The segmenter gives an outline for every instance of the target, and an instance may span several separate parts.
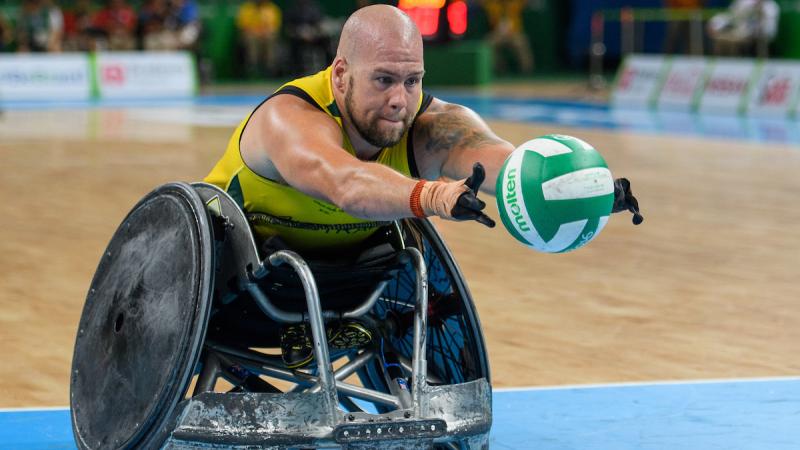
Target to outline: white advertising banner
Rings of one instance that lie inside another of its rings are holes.
[[[771,61],[763,64],[752,84],[747,100],[748,115],[762,117],[786,117],[794,113],[797,105],[797,101],[800,90],[800,63],[785,61]]]
[[[0,102],[8,101],[73,100],[88,100],[91,96],[91,83],[89,59],[86,54],[68,54],[6,54],[0,55]]]
[[[703,80],[709,65],[708,61],[701,57],[681,57],[672,59],[668,72],[657,101],[657,108],[661,110],[679,111],[687,111],[694,110],[697,99],[703,87]]]
[[[623,108],[643,108],[652,107],[667,66],[664,57],[659,55],[642,55],[636,54],[628,56],[618,74],[611,100],[612,106]]]
[[[743,113],[746,106],[748,88],[756,67],[755,60],[748,59],[720,58],[712,62],[704,87],[698,110],[705,113],[733,115]]]
[[[191,55],[187,52],[149,52],[145,53],[125,52],[115,52],[113,53],[97,53],[96,58],[97,82],[100,97],[105,99],[138,98],[176,98],[193,96],[196,91],[196,82],[195,66]]]

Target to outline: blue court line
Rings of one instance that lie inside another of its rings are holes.
[[[561,449],[600,450],[634,449],[641,450],[797,450],[800,446],[800,378],[777,379],[591,386],[577,386],[565,388],[499,391],[494,392],[494,423],[492,431],[492,448],[554,450]]]
[[[47,409],[25,409],[0,411],[0,449],[29,449],[33,450],[46,449],[76,449],[72,433],[69,410],[65,408],[49,408]]]
[[[767,379],[627,384],[538,388],[500,389],[493,391],[493,425],[490,444],[492,449],[577,450],[795,450],[800,449],[800,377]],[[69,413],[66,407],[42,410],[0,410],[0,449],[74,449]]]
[[[752,118],[735,115],[714,115],[683,112],[662,112],[647,110],[632,110],[610,108],[607,104],[564,100],[508,97],[433,91],[434,95],[446,101],[461,104],[474,110],[485,119],[573,127],[678,136],[690,136],[739,141],[782,144],[800,146],[800,125],[797,121],[781,118]],[[168,99],[127,99],[121,100],[0,102],[0,107],[9,109],[38,110],[85,108],[91,109],[151,107],[201,107],[254,106],[261,102],[269,92],[262,95],[202,95],[195,98]]]

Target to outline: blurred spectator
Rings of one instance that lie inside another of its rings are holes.
[[[512,50],[522,73],[529,74],[533,72],[533,57],[528,38],[523,27],[522,14],[527,4],[527,0],[484,0],[483,5],[489,22],[490,30],[488,40],[493,49],[498,72],[503,72],[505,68],[504,60],[501,55],[500,50],[507,47]]]
[[[777,33],[779,14],[779,5],[773,0],[734,0],[727,11],[713,16],[708,23],[708,32],[712,40],[713,50],[716,55],[723,56],[729,56],[752,55],[757,52],[759,56],[765,57],[768,43],[772,41]]]
[[[168,31],[172,33],[174,40],[173,49],[178,50],[191,50],[195,52],[201,30],[201,26],[198,6],[194,0],[170,0],[168,3],[168,14],[165,24]]]
[[[94,51],[96,48],[96,40],[99,38],[105,38],[105,32],[95,27],[93,23],[94,13],[90,0],[77,0],[72,8],[64,11],[64,49],[68,51]]]
[[[286,9],[285,20],[285,31],[289,42],[292,74],[311,73],[321,69],[332,60],[331,37],[323,23],[324,16],[318,2],[314,0],[296,0]]]
[[[244,47],[247,71],[249,76],[266,75],[275,75],[275,57],[276,43],[281,24],[281,10],[270,0],[256,0],[254,1],[247,1],[240,6],[237,17],[237,24]]]
[[[12,50],[13,36],[13,30],[10,22],[2,11],[0,11],[0,52],[4,52]]]
[[[691,48],[689,40],[691,37],[691,20],[668,20],[663,48],[663,52],[667,54],[682,53],[690,53]],[[703,6],[703,0],[664,0],[664,6],[668,9],[673,11],[684,12],[699,11]],[[702,35],[697,37],[702,40]]]
[[[64,25],[62,11],[49,0],[24,0],[20,12],[20,16],[17,22],[17,36],[18,50],[22,52],[60,52]]]
[[[139,16],[138,36],[141,48],[145,50],[186,50],[195,51],[201,29],[197,4],[192,0],[146,0],[142,5]]]
[[[106,42],[98,43],[98,49],[121,50],[131,50],[135,49],[135,36],[137,17],[135,10],[124,0],[107,0],[106,6],[99,11],[95,16],[93,22],[94,27],[102,31]]]
[[[138,47],[145,50],[164,50],[171,49],[174,45],[173,39],[165,27],[165,23],[168,12],[165,0],[145,0],[141,6],[137,22],[137,35]]]

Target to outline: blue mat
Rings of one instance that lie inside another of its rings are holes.
[[[783,379],[600,386],[535,389],[500,390],[493,393],[494,423],[491,436],[491,449],[582,450],[672,450],[800,450],[800,378]],[[69,413],[66,409],[44,410],[9,410],[0,412],[0,449],[74,449]]]

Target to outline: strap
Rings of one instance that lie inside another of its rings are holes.
[[[274,225],[298,229],[317,231],[349,233],[374,229],[392,223],[391,221],[376,221],[342,224],[322,224],[296,221],[288,218],[279,217],[261,212],[252,212],[246,214],[248,221],[252,226],[262,225]]]
[[[286,94],[293,95],[304,100],[313,106],[324,112],[325,112],[324,108],[320,105],[305,91],[297,86],[293,86],[289,85],[281,88],[268,97],[266,100],[268,100],[278,95]]]

